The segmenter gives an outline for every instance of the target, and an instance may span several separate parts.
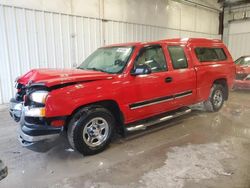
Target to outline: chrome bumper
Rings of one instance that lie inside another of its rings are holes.
[[[61,134],[59,133],[55,134],[43,135],[33,136],[26,134],[22,131],[21,126],[20,125],[17,132],[18,136],[18,139],[22,146],[30,146],[38,142],[49,140],[52,140],[56,138]]]
[[[17,122],[19,122],[21,118],[22,110],[23,103],[15,100],[15,99],[12,98],[10,101],[9,106],[9,111],[12,118]]]
[[[23,146],[29,146],[41,141],[50,140],[55,138],[59,136],[62,130],[62,128],[56,128],[46,125],[37,125],[29,124],[25,122],[25,112],[27,109],[27,107],[24,107],[22,102],[19,102],[14,99],[11,99],[10,102],[10,111],[9,109],[10,114],[15,121],[19,122],[18,130],[17,131],[18,139]]]

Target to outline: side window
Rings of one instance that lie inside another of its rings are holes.
[[[172,61],[172,64],[174,69],[181,69],[188,68],[188,64],[187,61],[183,48],[180,46],[168,46],[168,50]]]
[[[200,62],[205,62],[218,61],[222,61],[227,59],[226,55],[223,49],[221,48],[213,48],[197,47],[199,48],[195,48],[195,53],[197,57]]]
[[[149,66],[150,67],[152,72],[157,72],[166,71],[167,69],[167,67],[164,54],[163,55],[163,51],[161,47],[162,46],[153,46],[151,47],[147,47],[142,49],[140,53],[135,62],[134,66],[139,65],[145,64]]]

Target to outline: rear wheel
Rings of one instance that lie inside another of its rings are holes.
[[[75,149],[84,155],[91,155],[96,154],[104,150],[110,143],[113,132],[115,121],[113,116],[111,112],[104,108],[100,106],[89,106],[81,109],[74,115],[69,123],[68,130],[67,134],[70,145]]]
[[[210,95],[207,101],[204,102],[204,106],[206,110],[206,111],[215,112],[220,110],[224,103],[225,99],[225,90],[223,86],[218,84],[214,84],[212,88],[211,87]]]

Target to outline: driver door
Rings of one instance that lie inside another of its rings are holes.
[[[128,121],[135,121],[139,119],[143,119],[172,109],[174,108],[172,85],[171,78],[167,75],[169,74],[166,60],[163,49],[162,45],[154,45],[150,46],[142,47],[134,62],[134,72],[137,66],[143,65],[147,65],[151,70],[151,74],[131,75],[131,88],[130,99],[128,107],[131,115]]]

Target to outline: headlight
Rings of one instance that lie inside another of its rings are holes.
[[[35,102],[44,104],[47,96],[48,95],[48,91],[36,91],[30,94],[30,100]]]

